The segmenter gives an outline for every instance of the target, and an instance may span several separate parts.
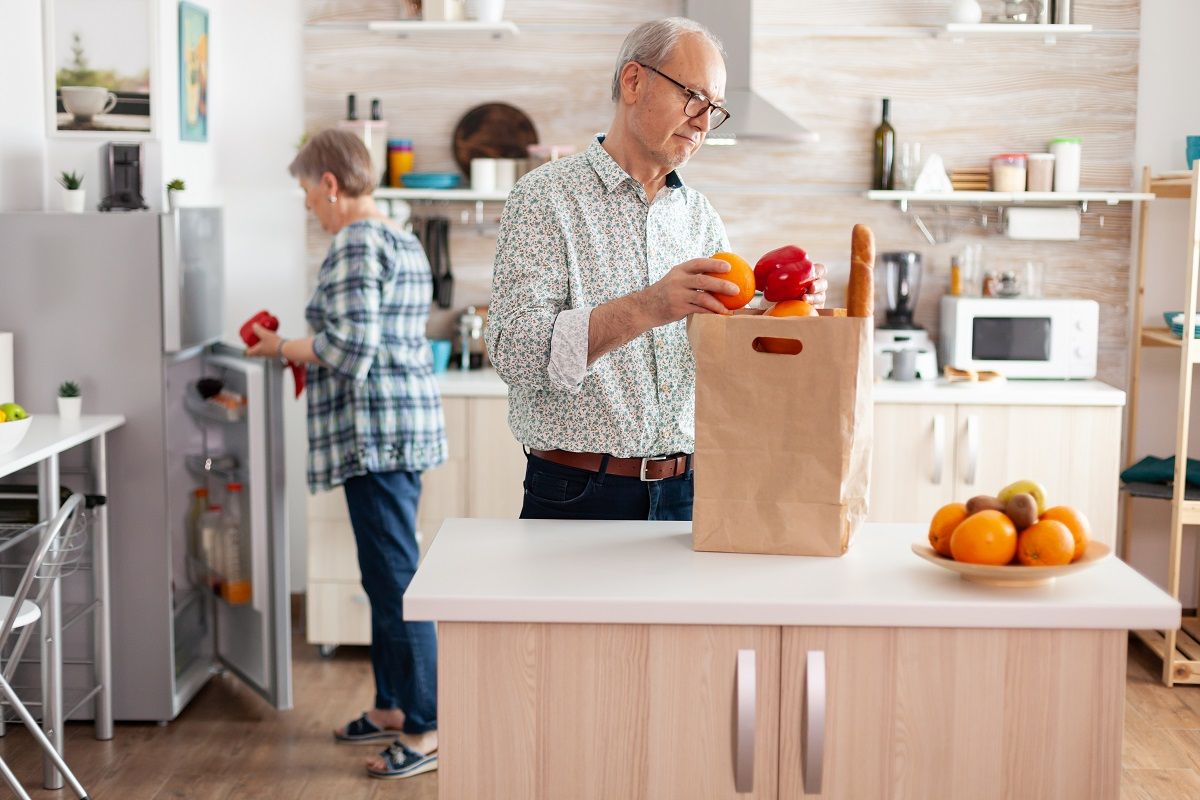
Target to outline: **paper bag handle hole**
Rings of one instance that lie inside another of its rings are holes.
[[[803,343],[797,339],[773,337],[757,337],[752,341],[752,346],[755,351],[763,353],[786,355],[798,355],[803,349]]]

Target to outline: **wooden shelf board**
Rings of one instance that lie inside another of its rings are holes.
[[[1158,197],[1166,199],[1190,199],[1192,188],[1192,179],[1184,177],[1176,177],[1168,178],[1156,177],[1151,179],[1150,191]]]
[[[974,35],[1035,36],[1050,36],[1086,34],[1093,32],[1093,26],[1086,24],[997,23],[978,23],[974,24],[950,23],[943,27],[946,34],[955,36]]]
[[[1132,496],[1150,499],[1157,499],[1169,501],[1173,499],[1173,489],[1169,484],[1133,482],[1129,482],[1122,485],[1121,490]],[[1200,488],[1189,487],[1185,492],[1185,501],[1200,501]]]

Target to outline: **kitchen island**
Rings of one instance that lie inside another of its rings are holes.
[[[1013,589],[974,585],[917,558],[908,548],[926,534],[919,525],[867,524],[841,559],[693,553],[689,523],[447,520],[405,596],[405,617],[439,621],[440,797],[449,798],[909,798],[1116,799],[1119,794],[1127,631],[1179,627],[1180,604],[1114,557],[1046,587]]]

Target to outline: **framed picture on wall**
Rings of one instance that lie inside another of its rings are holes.
[[[180,138],[185,141],[207,141],[208,99],[207,92],[209,40],[208,19],[208,10],[192,3],[182,0],[179,5],[179,84]]]
[[[147,138],[154,133],[155,110],[152,103],[157,57],[156,37],[157,17],[154,0],[45,0],[43,7],[44,48],[46,72],[48,132],[65,137],[111,137],[118,132],[122,138]]]

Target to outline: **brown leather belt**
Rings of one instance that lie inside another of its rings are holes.
[[[609,456],[605,474],[638,478],[647,482],[658,481],[683,475],[687,472],[690,465],[691,455],[684,453],[678,453],[670,456],[642,458],[619,458]],[[588,453],[581,453],[559,450],[546,451],[530,449],[530,455],[565,466],[592,472],[599,472],[604,458],[604,454]]]

